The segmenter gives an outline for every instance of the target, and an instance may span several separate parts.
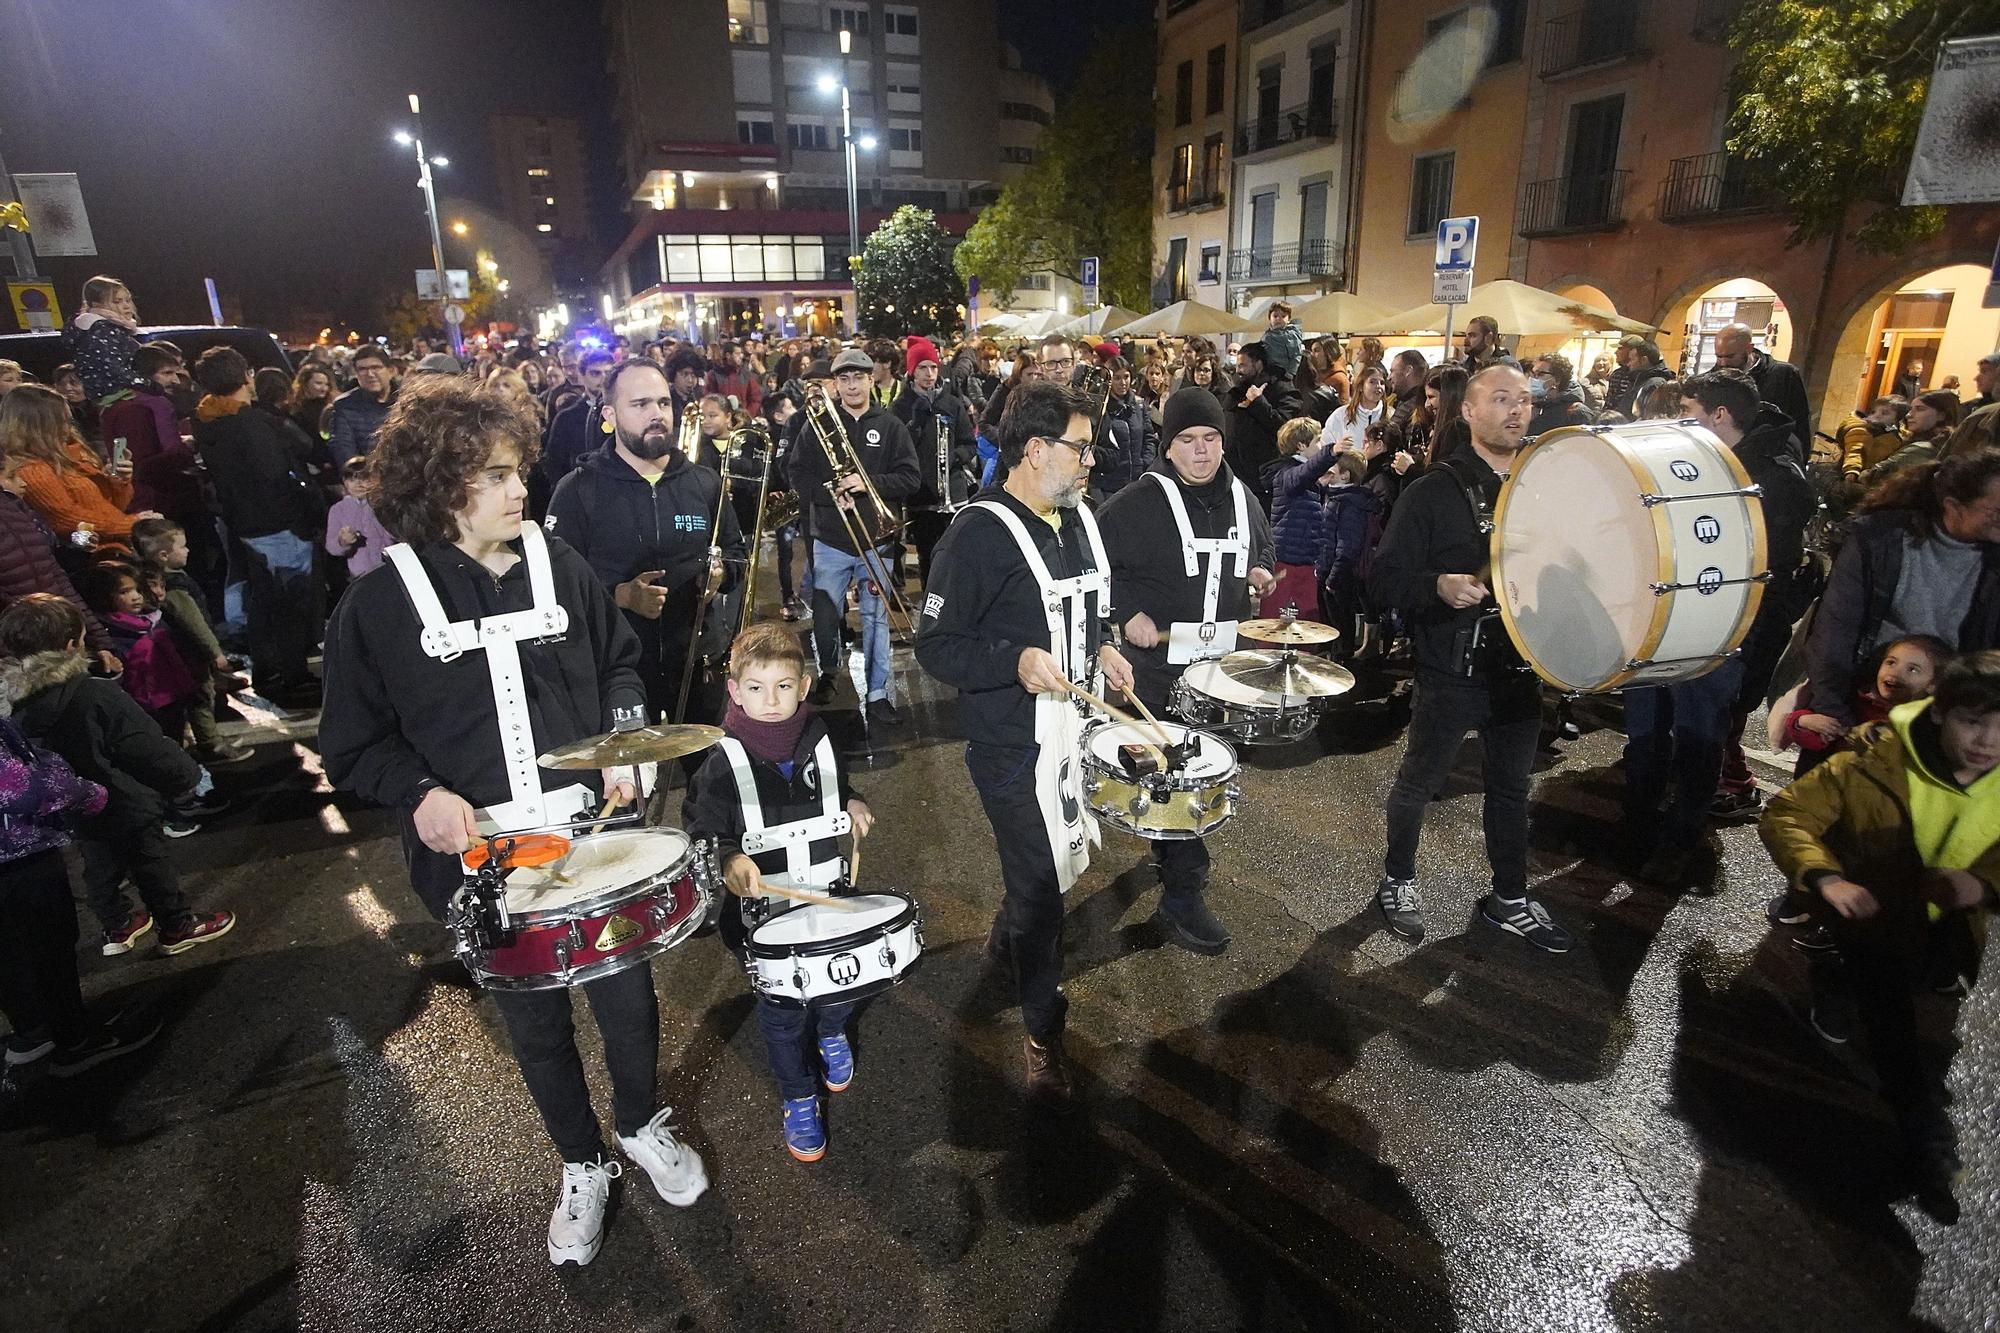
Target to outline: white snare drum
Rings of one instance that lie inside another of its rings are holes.
[[[1199,838],[1231,819],[1241,791],[1235,783],[1240,768],[1233,748],[1219,737],[1165,720],[1158,724],[1174,744],[1190,746],[1185,766],[1180,771],[1132,776],[1120,759],[1121,746],[1156,743],[1152,727],[1101,719],[1087,725],[1082,736],[1083,790],[1087,805],[1098,819],[1128,834],[1159,841]]]
[[[1250,746],[1290,744],[1313,731],[1327,702],[1325,698],[1286,695],[1247,686],[1225,674],[1218,660],[1193,663],[1174,684],[1169,699],[1170,710],[1190,724]]]
[[[546,865],[517,867],[507,873],[504,896],[511,927],[505,943],[482,943],[461,901],[448,919],[461,960],[482,984],[496,990],[535,990],[574,986],[641,964],[687,939],[706,917],[712,893],[705,868],[686,835],[666,828],[607,832],[578,838],[565,856]]]
[[[1691,679],[1710,670],[1741,644],[1761,601],[1768,562],[1761,494],[1731,449],[1694,422],[1653,421],[1607,427],[1565,427],[1543,434],[1522,451],[1499,498],[1492,536],[1493,586],[1506,626],[1519,652],[1543,679],[1567,692],[1598,692]]]
[[[756,992],[780,1005],[790,1007],[858,1001],[903,981],[922,954],[921,912],[912,900],[898,893],[872,893],[843,898],[853,911],[810,903],[769,918],[750,931],[745,947],[745,966]]]

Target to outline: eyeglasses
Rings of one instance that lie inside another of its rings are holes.
[[[1080,462],[1092,457],[1094,453],[1094,442],[1088,440],[1081,442],[1073,441],[1063,437],[1037,437],[1049,444],[1059,444],[1070,448],[1076,451]]]
[[[1056,371],[1065,370],[1071,367],[1075,364],[1073,357],[1068,359],[1046,359],[1041,362],[1041,366],[1046,370]]]

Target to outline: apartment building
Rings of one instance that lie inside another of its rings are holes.
[[[1191,297],[1212,305],[1223,305],[1231,191],[1231,153],[1235,128],[1235,85],[1239,47],[1238,0],[1163,0],[1159,14],[1153,208],[1157,296],[1162,304]]]
[[[856,151],[855,203],[861,239],[899,204],[923,205],[957,233],[1029,162],[1054,109],[1053,95],[999,40],[995,0],[851,0],[685,0],[669,8],[634,0],[607,3],[622,164],[634,207],[633,227],[599,277],[622,331],[645,334],[662,326],[694,329],[699,334],[832,330],[852,326],[843,94]]]
[[[596,241],[589,217],[587,167],[580,122],[574,117],[495,114],[488,116],[488,131],[500,187],[501,217],[511,226],[514,240],[526,239],[538,256],[555,292],[588,277],[594,266]],[[495,237],[478,239],[490,249],[499,248]]]

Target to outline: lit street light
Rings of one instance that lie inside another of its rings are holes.
[[[843,27],[838,35],[842,59],[840,79],[824,74],[817,79],[817,86],[822,93],[831,95],[837,88],[841,101],[843,150],[846,170],[849,232],[850,281],[852,281],[852,257],[859,254],[856,147],[872,152],[877,145],[873,135],[864,135],[857,145],[851,130],[850,91],[845,78],[845,57],[851,53],[851,32]]]
[[[467,223],[462,220],[456,220],[451,225],[451,229],[454,235],[461,237],[467,236],[469,229]]]
[[[440,168],[448,166],[448,159],[442,156],[430,157],[425,154],[421,136],[420,105],[418,95],[410,92],[408,102],[412,117],[418,117],[414,131],[395,131],[394,138],[399,145],[414,147],[420,171],[418,183],[424,197],[437,278],[441,318],[450,301],[432,174],[433,166]],[[454,355],[463,356],[463,341],[459,326],[446,319],[445,325]],[[462,227],[461,223],[454,226],[455,231]]]

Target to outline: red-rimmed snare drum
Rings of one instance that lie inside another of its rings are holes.
[[[510,944],[481,945],[465,913],[456,906],[449,921],[461,959],[479,983],[496,990],[539,990],[575,986],[641,964],[687,939],[705,919],[713,891],[699,852],[683,833],[668,829],[614,831],[578,838],[566,856],[545,865],[513,869],[506,880],[506,903],[513,930]]]
[[[1740,646],[1760,605],[1768,563],[1761,494],[1732,450],[1695,422],[1648,421],[1609,427],[1565,427],[1541,435],[1519,455],[1495,510],[1491,544],[1493,589],[1510,636],[1528,664],[1547,682],[1566,691],[1588,694],[1700,677]]]

